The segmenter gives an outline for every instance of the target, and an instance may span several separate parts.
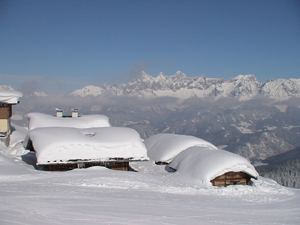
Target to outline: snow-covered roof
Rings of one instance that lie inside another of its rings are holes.
[[[177,170],[179,176],[187,183],[202,186],[211,186],[210,181],[219,176],[227,172],[244,172],[255,178],[259,175],[255,169],[248,160],[236,154],[223,150],[218,150],[210,151],[212,149],[195,146],[183,151],[175,157],[169,166],[172,168]]]
[[[145,144],[148,150],[148,156],[156,162],[164,162],[168,163],[172,161],[172,159],[182,151],[190,147],[194,146],[198,146],[207,147],[212,150],[216,150],[218,148],[211,143],[204,140],[193,136],[164,133],[160,133],[152,136],[145,140]]]
[[[14,104],[18,104],[19,102],[19,98],[23,96],[24,95],[20,92],[12,90],[0,90],[0,101],[1,103]]]
[[[96,114],[98,115],[86,115],[79,117],[64,118],[62,117],[56,117],[49,115],[41,113],[40,113],[35,112],[27,114],[27,115],[29,119],[29,130],[42,127],[64,127],[83,128],[104,127],[110,127],[109,120],[108,116]]]
[[[147,150],[139,135],[134,129],[122,127],[108,127],[83,129],[75,128],[67,128],[50,127],[46,128],[39,128],[30,130],[24,141],[24,146],[26,147],[31,139],[36,155],[38,164],[61,163],[73,160],[104,161],[106,161],[112,158],[119,158],[133,160],[147,160]]]

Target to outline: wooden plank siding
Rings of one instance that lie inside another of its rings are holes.
[[[251,177],[251,176],[243,172],[228,172],[224,174],[220,176],[219,176],[214,179],[209,182],[211,182],[213,186],[221,187],[225,187],[229,185],[249,185],[249,184]]]
[[[111,169],[115,170],[128,171],[132,171],[131,167],[129,165],[129,161],[120,161],[122,162],[114,161],[95,161],[93,162],[81,162],[67,163],[63,163],[47,164],[43,165],[39,164],[39,166],[42,166],[43,170],[50,171],[65,171],[74,169],[78,168],[83,169],[81,168],[86,168],[94,166],[102,166]]]
[[[12,105],[10,104],[0,103],[0,119],[9,119],[12,115]]]

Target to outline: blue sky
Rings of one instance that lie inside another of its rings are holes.
[[[241,74],[253,74],[262,82],[274,78],[300,78],[300,4],[298,0],[213,0],[209,1],[199,0],[119,0],[17,0],[0,0],[0,72],[1,84],[11,85],[16,89],[23,85],[39,90],[68,92],[90,84],[97,85],[129,82],[143,70],[156,77],[161,71],[170,76],[179,70],[192,77],[201,75],[228,79]]]

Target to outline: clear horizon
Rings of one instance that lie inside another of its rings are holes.
[[[300,28],[300,3],[294,0],[238,1],[184,1],[180,0],[172,1],[95,1],[69,0],[61,1],[14,0],[0,2],[0,76],[2,85],[9,85],[17,89],[23,85],[28,85],[37,91],[56,92],[66,92],[90,85],[100,86],[104,84],[126,83],[140,74],[142,70],[153,76],[157,76],[161,72],[169,76],[181,71],[191,78],[202,75],[211,78],[221,78],[228,79],[241,74],[254,74],[261,83],[269,79],[284,78],[299,78],[300,66]]]

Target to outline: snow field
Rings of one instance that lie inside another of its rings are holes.
[[[300,216],[299,211],[300,192],[296,190],[285,188],[268,179],[261,178],[251,186],[231,186],[224,188],[196,188],[185,184],[176,179],[176,173],[169,173],[164,165],[156,165],[152,162],[138,162],[132,163],[134,168],[139,168],[141,172],[133,172],[115,171],[100,167],[94,167],[87,169],[77,169],[66,172],[51,172],[37,171],[20,160],[6,156],[1,153],[0,158],[1,165],[0,188],[0,224],[80,224],[84,223],[97,224],[205,224],[298,224]]]
[[[131,162],[130,165],[140,172],[116,171],[101,167],[93,167],[86,169],[77,169],[65,172],[50,172],[35,170],[32,165],[35,159],[33,154],[24,149],[20,142],[28,132],[18,128],[12,135],[12,142],[9,148],[0,144],[0,225],[7,225],[15,224],[30,225],[102,224],[137,225],[144,224],[148,225],[159,224],[169,225],[174,224],[202,224],[206,225],[215,224],[219,225],[230,224],[236,225],[245,224],[299,224],[300,218],[300,190],[286,188],[269,179],[261,177],[253,181],[253,186],[230,186],[222,188],[212,187],[201,187],[189,184],[183,181],[178,172],[171,172],[167,165],[156,165],[153,160],[144,162]]]

